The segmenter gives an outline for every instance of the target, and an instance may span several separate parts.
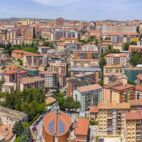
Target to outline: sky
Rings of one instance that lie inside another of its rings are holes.
[[[89,21],[98,20],[125,20],[138,19],[142,19],[142,0],[0,0],[0,18],[8,18],[12,17],[23,18],[35,18],[54,19],[60,17],[62,17],[66,19],[81,20]]]

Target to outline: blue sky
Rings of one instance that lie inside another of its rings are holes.
[[[59,17],[63,17],[67,19],[92,20],[99,20],[114,19],[118,20],[137,19],[142,19],[142,0],[0,0],[0,18],[18,17],[41,18],[49,18],[53,19]]]

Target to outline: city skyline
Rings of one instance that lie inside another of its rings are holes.
[[[99,20],[125,20],[138,19],[142,19],[142,16],[140,15],[142,3],[142,1],[138,0],[109,0],[109,2],[106,0],[99,0],[101,1],[95,0],[88,0],[87,2],[84,0],[67,0],[69,1],[63,0],[20,0],[22,1],[16,0],[1,0],[0,11],[0,18],[9,18],[13,17],[24,18],[35,18],[54,19],[58,17],[64,17],[65,19],[84,20],[88,21]]]

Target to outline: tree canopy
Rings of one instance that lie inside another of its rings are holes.
[[[77,109],[79,109],[81,105],[80,106],[80,102],[76,101],[71,97],[67,97],[66,98],[65,93],[57,92],[59,93],[55,93],[55,97],[57,100],[59,104],[61,110],[70,110],[68,111],[72,110],[77,111]]]
[[[33,121],[31,120],[37,115],[42,113],[43,111],[44,113],[45,106],[45,102],[44,104],[45,99],[45,95],[44,95],[43,91],[36,89],[27,89],[22,92],[18,91],[15,91],[11,93],[2,93],[1,91],[0,96],[1,99],[2,97],[4,101],[1,102],[1,106],[2,105],[9,108],[24,112],[28,115],[29,121]]]
[[[136,52],[132,52],[130,60],[130,63],[134,66],[136,66],[138,64],[142,64],[142,57],[141,53]]]

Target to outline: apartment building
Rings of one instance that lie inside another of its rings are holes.
[[[109,35],[113,33],[121,34],[124,35],[122,34],[128,35],[126,34],[130,35],[128,34],[137,35],[137,26],[135,25],[103,25],[102,28],[102,34],[109,34]]]
[[[17,86],[16,87],[16,83],[12,83],[9,82],[2,84],[2,92],[6,92],[11,93],[16,90]]]
[[[47,54],[47,52],[50,48],[51,47],[43,46],[39,46],[38,48],[38,52],[41,54]]]
[[[20,50],[13,50],[12,53],[12,57],[16,59],[20,59],[24,58],[25,55],[32,55],[33,53],[28,52]]]
[[[117,80],[121,81],[123,84],[127,84],[128,80],[127,82],[127,78],[126,75],[125,75],[121,73],[107,73],[105,74],[104,75],[104,85],[106,85],[112,83]]]
[[[137,99],[142,99],[142,74],[138,74],[140,75],[137,75],[136,88],[135,87],[136,91],[135,94]]]
[[[39,73],[41,78],[44,78],[45,82],[45,89],[48,89],[46,90],[51,89],[57,89],[58,87],[58,79],[57,72],[49,71],[43,71]]]
[[[94,84],[86,86],[78,87],[77,88],[73,93],[73,96],[74,100],[79,101],[81,105],[81,110],[84,111],[88,109],[90,107],[88,106],[93,106],[99,104],[101,101],[102,103],[102,87],[98,84]]]
[[[118,64],[119,65],[108,65],[104,66],[104,74],[109,73],[123,73],[124,71],[124,67],[122,65]]]
[[[27,67],[38,67],[42,65],[45,66],[47,65],[47,61],[45,57],[43,55],[37,54],[30,54],[32,55],[28,54],[30,55],[24,55],[23,60],[23,65]]]
[[[34,88],[44,90],[45,88],[45,82],[44,78],[36,77],[27,77],[25,78],[21,78],[20,83],[20,91],[23,91],[25,89],[31,88],[29,89]]]
[[[74,77],[67,78],[67,94],[68,96],[72,96],[73,95],[73,91],[77,89],[77,87],[79,87],[88,85],[98,83],[99,79],[98,80],[99,76],[97,78],[95,73],[81,73],[79,74],[74,75]]]
[[[67,68],[67,64],[64,62],[58,61],[56,60],[55,62],[51,62],[49,63],[50,67],[50,71],[54,71],[58,73],[58,74],[62,74],[66,75]]]
[[[138,45],[130,45],[129,47],[129,51],[132,52],[138,52],[142,53],[142,46]]]
[[[125,115],[125,126],[124,124],[126,138],[126,142],[141,142],[142,140],[142,110],[137,110],[139,111],[131,112],[127,112]]]
[[[9,127],[13,127],[15,123],[21,121],[22,122],[23,121],[27,121],[28,119],[28,118],[27,114],[26,114],[22,112],[16,111],[8,108],[2,107],[0,105],[0,123],[6,125],[11,126]]]
[[[121,65],[126,67],[127,63],[128,63],[129,57],[128,58],[127,54],[121,53],[117,54],[107,54],[105,58],[106,58],[107,65]]]
[[[27,71],[23,69],[17,68],[15,69],[9,69],[5,71],[4,72],[4,81],[8,83],[12,82],[16,82],[21,78],[27,77]]]
[[[80,35],[78,31],[72,30],[55,30],[53,33],[54,40],[58,40],[62,38],[77,38],[78,39]]]
[[[95,73],[98,74],[96,73],[100,74],[98,73],[102,71],[101,70],[99,66],[99,53],[98,49],[97,51],[86,51],[86,48],[88,47],[82,47],[84,48],[83,51],[79,50],[80,51],[75,51],[73,52],[73,56],[71,60],[70,59],[71,72],[71,76],[75,76],[73,75],[82,73],[91,72],[95,74]],[[88,48],[87,50],[89,50]]]
[[[104,86],[103,89],[104,87],[103,92],[103,101],[108,103],[112,103],[112,102],[116,103],[120,103],[127,102],[130,100],[134,100],[135,98],[135,85],[126,84],[122,85],[124,84],[120,81],[118,80],[114,82]]]
[[[29,44],[32,43],[33,39],[35,35],[35,28],[30,26],[25,26],[21,27],[21,35],[23,36],[24,40],[24,42]]]
[[[75,128],[74,132],[76,139],[75,137],[75,142],[88,142],[89,138],[89,120],[88,120],[84,118],[80,118],[80,120],[79,118],[76,124],[75,123]]]
[[[82,48],[79,50],[84,51],[88,51],[99,52],[99,47],[97,46],[93,43],[88,43],[90,44],[86,44],[80,47]]]
[[[105,104],[99,104],[97,108],[98,108],[98,116],[97,116],[99,131],[100,131],[102,136],[119,136],[124,137],[124,133],[125,119],[125,113],[129,111],[130,111],[130,104],[128,103],[121,103],[115,104],[111,103],[109,104],[103,103]]]
[[[97,51],[86,51],[83,48],[82,50],[84,50],[84,51],[81,51],[79,50],[79,51],[75,51],[73,52],[73,59],[99,59],[99,51],[97,50]],[[88,47],[89,48],[89,47]],[[88,50],[89,50],[89,49]],[[91,49],[90,49],[91,50]]]

